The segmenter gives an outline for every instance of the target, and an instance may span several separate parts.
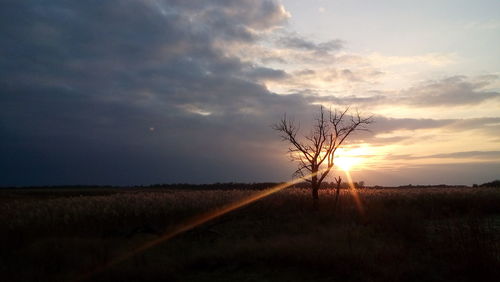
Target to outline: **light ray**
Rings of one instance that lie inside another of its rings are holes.
[[[354,200],[357,208],[360,214],[363,215],[364,215],[364,208],[361,200],[359,196],[358,192],[353,183],[352,178],[350,174],[349,170],[344,170],[346,176],[348,181],[349,189]]]
[[[254,194],[239,201],[228,204],[220,208],[213,210],[192,218],[180,224],[175,228],[166,232],[158,238],[147,242],[135,248],[128,252],[109,261],[103,265],[94,269],[93,270],[79,277],[74,281],[84,281],[98,274],[103,272],[111,267],[120,263],[128,259],[176,236],[192,229],[202,224],[254,202],[302,181],[304,178],[308,178],[323,172],[324,170],[317,171],[318,172],[277,185],[273,187]]]

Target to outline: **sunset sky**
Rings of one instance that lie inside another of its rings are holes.
[[[340,157],[355,159],[352,169],[353,181],[364,181],[369,185],[434,184],[464,184],[481,183],[500,178],[500,1],[426,1],[337,1],[183,0],[27,1],[1,1],[0,13],[0,186],[19,185],[105,184],[124,185],[185,182],[190,183],[284,181],[290,179],[296,165],[289,160],[287,145],[271,127],[284,113],[295,118],[306,132],[320,105],[334,109],[350,106],[375,120],[369,131],[353,135]]]

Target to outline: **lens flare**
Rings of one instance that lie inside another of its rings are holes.
[[[254,194],[237,202],[230,203],[222,207],[200,215],[190,219],[180,224],[175,228],[166,232],[158,238],[143,244],[122,255],[117,257],[85,274],[84,274],[74,281],[82,281],[87,280],[96,275],[103,272],[111,267],[120,263],[159,244],[209,221],[268,196],[284,189],[290,186],[300,182],[305,178],[308,178],[323,172],[324,170],[317,171],[318,172],[280,184],[266,190],[261,191]]]
[[[359,196],[358,192],[353,183],[352,178],[350,174],[349,170],[344,170],[347,180],[348,180],[349,190],[354,200],[359,213],[362,215],[364,215],[364,208],[361,200]]]

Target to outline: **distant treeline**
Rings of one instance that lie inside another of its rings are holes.
[[[250,183],[230,182],[218,183],[204,184],[180,183],[165,184],[165,183],[146,185],[123,186],[103,185],[58,185],[36,186],[14,187],[1,187],[5,189],[13,189],[17,188],[24,189],[183,189],[206,190],[234,190],[238,189],[251,190],[260,190],[269,188],[283,183],[285,182],[272,182]],[[310,183],[305,182],[292,185],[292,187],[301,188],[310,188]],[[320,188],[329,188],[333,187],[334,183],[324,182]],[[348,187],[347,183],[342,183],[342,188],[346,188]],[[359,183],[356,183],[356,187],[358,187]]]
[[[445,184],[429,185],[417,185],[410,184],[406,185],[402,185],[395,187],[398,188],[464,188],[469,187],[471,186],[463,185],[449,185]],[[376,188],[383,188],[385,187],[375,186],[373,187]]]
[[[478,186],[482,187],[495,187],[500,188],[500,180],[494,180],[494,181],[481,184],[481,185]]]
[[[237,189],[254,190],[260,190],[269,188],[284,183],[282,182],[272,182],[250,183],[228,182],[222,183],[216,182],[218,183],[204,184],[176,183],[172,184],[158,184],[146,185],[124,186],[102,185],[66,185],[44,186],[9,187],[1,187],[1,189],[17,188],[32,189],[184,189],[207,190],[233,190]],[[411,184],[394,187],[378,186],[380,185],[370,186],[366,186],[363,180],[362,181],[352,183],[355,188],[373,188],[377,189],[384,188],[446,188],[469,187],[466,185],[448,185],[444,184],[432,185],[415,185]],[[479,185],[475,183],[472,187],[500,187],[500,180],[495,180],[490,182],[484,183]],[[311,187],[310,183],[306,182],[302,182],[293,185],[290,187],[307,189]],[[320,189],[330,189],[336,187],[336,182],[323,182]],[[340,188],[345,189],[349,188],[349,184],[342,181]]]
[[[277,185],[283,183],[273,182],[251,183],[246,183],[230,182],[222,183],[216,182],[218,183],[206,184],[191,184],[187,183],[165,184],[154,184],[146,186],[134,186],[137,188],[152,188],[175,189],[188,189],[211,190],[233,190],[238,189],[259,190],[266,189]]]
[[[247,183],[230,182],[226,183],[199,184],[155,184],[147,186],[138,186],[138,188],[155,188],[178,189],[191,189],[222,190],[226,189],[228,190],[239,189],[260,190],[269,188],[283,183],[285,182],[274,182],[252,183]],[[293,185],[290,187],[299,188],[310,188],[311,184],[307,182],[301,182]],[[335,182],[323,182],[320,188],[325,189],[337,187]],[[357,188],[364,188],[364,181],[354,182],[354,186]],[[341,183],[341,188],[349,188],[348,183]]]

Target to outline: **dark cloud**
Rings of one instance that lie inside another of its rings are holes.
[[[262,33],[284,23],[288,15],[277,1],[54,1],[43,3],[36,1],[16,1],[2,2],[0,16],[2,37],[0,44],[0,117],[1,185],[85,183],[123,184],[183,181],[189,182],[278,180],[290,175],[285,167],[272,169],[280,160],[272,150],[278,146],[262,146],[265,142],[277,140],[269,125],[285,111],[299,111],[307,115],[311,111],[306,100],[296,95],[284,97],[269,92],[258,80],[279,79],[286,74],[282,71],[252,65],[226,55],[222,47],[226,41],[249,43]]]
[[[278,1],[226,0],[197,1],[193,0],[145,1],[126,0],[106,1],[3,1],[0,5],[0,153],[0,185],[87,184],[135,184],[167,182],[263,181],[287,179],[295,166],[287,161],[286,149],[269,126],[286,112],[301,121],[310,122],[318,106],[311,105],[318,97],[303,94],[281,95],[270,92],[262,81],[286,79],[289,75],[282,70],[263,67],[228,55],[225,49],[229,44],[253,44],[264,34],[286,23],[288,15]],[[373,131],[386,132],[400,128],[422,128],[449,125],[452,121],[386,119],[378,117]],[[329,52],[341,49],[341,42],[335,41],[318,44],[292,39],[288,47],[319,52]],[[382,103],[383,97],[330,98],[347,103]],[[478,92],[481,86],[477,85],[471,90]],[[463,127],[472,125],[463,120]]]

